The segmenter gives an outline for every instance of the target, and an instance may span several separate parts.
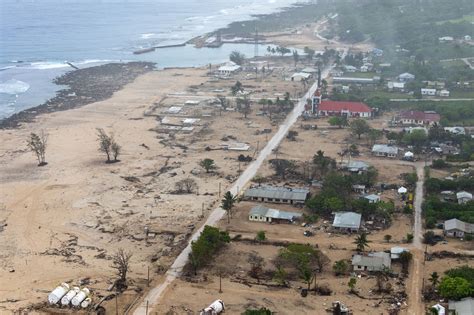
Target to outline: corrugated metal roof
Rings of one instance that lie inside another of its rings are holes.
[[[256,197],[261,198],[282,199],[298,201],[305,201],[310,190],[303,188],[290,188],[284,187],[262,186],[250,188],[245,192],[244,196],[249,198]]]
[[[469,297],[465,298],[460,301],[449,301],[449,309],[450,311],[454,311],[459,315],[470,315],[474,314],[474,299]]]
[[[352,261],[352,265],[363,266],[379,269],[385,268],[383,267],[390,268],[391,266],[391,261],[390,254],[383,252],[375,252],[377,253],[373,253],[368,256],[356,255],[353,256]]]
[[[274,219],[281,219],[291,221],[302,216],[302,214],[294,212],[289,212],[276,209],[269,208],[259,205],[254,207],[250,210],[249,216],[250,215],[257,215]]]
[[[390,146],[383,144],[375,144],[372,149],[372,152],[379,152],[389,154],[398,154],[398,147],[394,146]]]
[[[451,230],[456,229],[462,231],[466,233],[474,233],[474,224],[466,223],[460,220],[456,219],[451,219],[444,222],[444,230],[448,231]]]
[[[353,212],[338,212],[334,214],[336,215],[335,216],[332,227],[345,228],[351,228],[356,229],[360,228],[361,220],[361,214]]]

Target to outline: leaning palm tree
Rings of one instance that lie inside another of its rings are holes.
[[[232,210],[234,205],[237,200],[236,196],[235,196],[229,191],[227,191],[224,195],[224,197],[221,202],[221,208],[225,210],[227,212],[228,222],[229,224],[230,222],[230,221]]]
[[[359,252],[363,252],[367,246],[368,247],[369,247],[368,243],[370,242],[367,238],[367,234],[364,232],[363,232],[357,236],[354,242],[355,245],[356,243],[356,250]]]

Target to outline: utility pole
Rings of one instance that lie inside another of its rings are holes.
[[[223,293],[222,288],[222,271],[220,271],[219,274],[219,293]]]

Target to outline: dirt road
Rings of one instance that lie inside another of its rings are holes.
[[[423,192],[424,176],[424,162],[417,162],[415,165],[418,178],[416,186],[414,205],[415,212],[414,213],[414,224],[413,233],[414,237],[413,244],[414,249],[412,250],[413,260],[410,276],[409,293],[408,291],[409,301],[409,306],[406,313],[415,315],[424,313],[423,302],[422,304],[421,294],[423,279],[424,255],[422,243],[422,208],[421,208],[424,198]]]
[[[307,99],[313,95],[317,88],[317,81],[298,102],[291,113],[287,117],[284,122],[280,125],[279,129],[260,152],[256,160],[250,164],[247,168],[241,175],[231,188],[230,191],[233,195],[239,194],[243,187],[245,187],[256,174],[258,170],[264,161],[279,144],[296,121],[304,109]],[[197,239],[201,233],[205,225],[215,225],[225,215],[225,211],[220,208],[216,208],[211,213],[204,224],[193,234],[186,248],[178,256],[167,273],[165,281],[151,290],[134,312],[134,315],[147,315],[147,309],[153,309],[158,302],[164,291],[176,278],[180,273],[187,262],[191,249],[191,242]],[[330,66],[322,72],[322,77],[327,77],[331,68]],[[344,51],[344,56],[347,51]]]

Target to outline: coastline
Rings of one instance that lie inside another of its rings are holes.
[[[47,101],[34,107],[28,108],[0,120],[0,129],[10,129],[19,127],[23,123],[30,122],[39,115],[76,108],[95,102],[105,100],[141,75],[153,70],[155,63],[144,61],[133,61],[126,63],[112,63],[71,71],[54,79],[53,83],[67,87],[58,91],[56,95]],[[264,26],[262,31],[266,31],[265,27],[275,27],[278,31],[290,26],[287,21],[294,21],[296,15],[302,18],[291,25],[294,26],[316,20],[326,11],[322,9],[319,14],[307,13],[318,8],[324,8],[328,4],[298,3],[282,8],[281,11],[267,14],[252,15],[253,19],[232,22],[227,26],[190,39],[184,44],[192,44],[198,47],[208,38],[220,32],[225,36],[249,36],[248,25],[258,23]],[[177,68],[189,68],[176,65],[164,69]],[[244,40],[239,42],[248,45],[248,41]],[[281,24],[282,19],[287,22]],[[104,78],[109,80],[104,82]],[[238,41],[232,43],[239,43]]]
[[[154,64],[149,62],[130,62],[128,63],[110,63],[98,66],[70,71],[65,74],[54,79],[53,82],[58,85],[64,85],[66,88],[59,90],[56,96],[37,106],[23,110],[8,117],[0,120],[0,129],[9,129],[19,127],[20,123],[30,122],[39,115],[52,112],[68,110],[110,98],[114,93],[122,89],[124,86],[133,81],[139,76],[154,70]]]

